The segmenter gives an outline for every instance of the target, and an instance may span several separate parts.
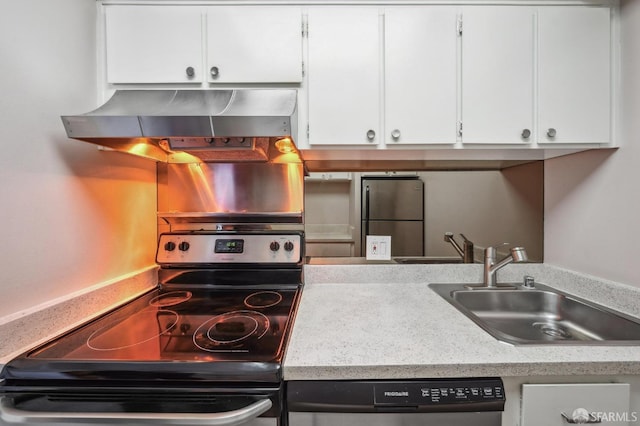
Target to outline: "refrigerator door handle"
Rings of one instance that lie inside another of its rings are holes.
[[[368,236],[369,234],[369,226],[370,194],[370,187],[367,185],[365,188],[365,239],[367,234]]]

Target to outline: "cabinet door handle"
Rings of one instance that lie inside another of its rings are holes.
[[[525,129],[522,131],[522,135],[521,135],[523,139],[527,139],[531,136],[531,132],[530,129]]]
[[[391,132],[391,136],[394,141],[398,141],[401,135],[401,133],[399,129],[395,129]]]
[[[214,66],[210,68],[210,74],[212,78],[217,78],[219,75],[219,71],[218,67]]]
[[[187,67],[185,71],[187,76],[187,77],[191,78],[194,77],[195,73],[195,71],[193,67],[189,66],[190,67]]]
[[[566,423],[573,424],[597,424],[602,423],[602,420],[591,413],[586,412],[581,416],[576,416],[576,414],[574,411],[574,415],[570,416],[563,412],[560,413]]]
[[[547,136],[550,138],[554,138],[556,136],[557,132],[555,128],[549,128],[547,132]]]
[[[366,136],[369,142],[373,142],[376,134],[374,130],[371,129],[367,131]]]

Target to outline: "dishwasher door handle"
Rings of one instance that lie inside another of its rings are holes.
[[[212,413],[143,413],[85,412],[70,413],[62,412],[37,412],[21,410],[13,406],[10,398],[2,397],[0,401],[0,414],[3,421],[7,423],[14,424],[46,423],[59,422],[71,423],[122,424],[129,422],[144,424],[179,426],[231,426],[243,424],[257,417],[271,408],[272,404],[271,399],[263,399],[243,408],[231,411]]]

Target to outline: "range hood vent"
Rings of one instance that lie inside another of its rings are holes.
[[[297,130],[296,89],[237,89],[233,90],[117,90],[110,100],[96,110],[80,115],[62,116],[62,120],[69,137],[156,160],[170,163],[209,162],[292,162],[301,161],[294,143]]]

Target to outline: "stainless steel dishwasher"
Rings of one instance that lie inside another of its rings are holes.
[[[287,381],[287,402],[289,414],[289,426],[496,426],[501,426],[505,400],[503,382],[498,378],[450,379],[345,381]]]

